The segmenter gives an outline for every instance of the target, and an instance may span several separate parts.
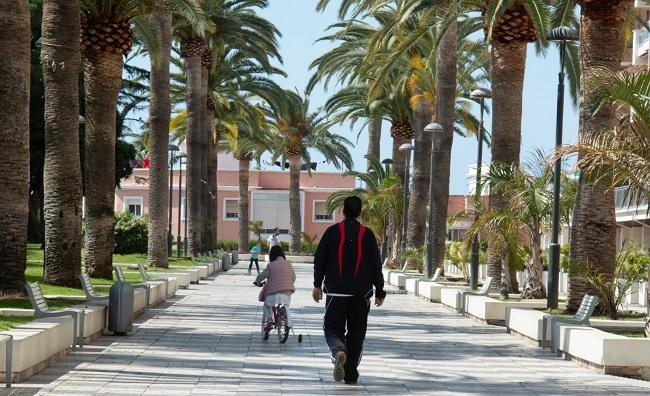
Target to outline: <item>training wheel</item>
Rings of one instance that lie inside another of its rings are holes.
[[[299,334],[298,337],[298,342],[301,343],[302,343],[303,339],[303,338],[302,334]]]

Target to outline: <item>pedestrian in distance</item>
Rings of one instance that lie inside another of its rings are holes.
[[[258,256],[260,252],[261,254],[261,243],[258,241],[255,246],[251,249],[250,256],[250,262],[248,270],[248,275],[251,275],[251,271],[253,263],[255,263],[256,268],[258,276],[260,274]]]
[[[375,305],[379,307],[383,304],[386,295],[381,267],[381,261],[376,238],[372,231],[358,222],[357,218],[361,215],[362,203],[358,197],[349,197],[344,200],[343,211],[345,218],[342,222],[329,227],[322,236],[316,251],[314,261],[314,280],[313,299],[318,303],[326,293],[326,308],[324,318],[324,332],[334,365],[333,376],[336,382],[345,381],[346,384],[356,384],[359,376],[358,367],[360,363],[367,326],[368,315],[374,286]]]
[[[280,231],[278,227],[274,228],[272,234],[269,236],[268,241],[268,248],[270,249],[274,246],[280,246],[279,240],[278,237],[280,235]]]

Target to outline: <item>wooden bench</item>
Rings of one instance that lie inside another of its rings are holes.
[[[487,277],[484,281],[482,287],[477,291],[463,291],[458,293],[457,297],[457,301],[456,308],[458,313],[464,313],[465,307],[465,297],[469,295],[487,296],[490,288],[493,282],[493,277]]]
[[[163,302],[166,301],[168,295],[169,283],[169,279],[165,277],[166,278],[160,278],[154,279],[149,276],[143,263],[139,263],[138,265],[141,277],[145,283],[148,282],[164,282],[165,284],[165,292],[164,296],[162,300]]]
[[[60,310],[54,311],[50,310],[41,288],[38,282],[33,283],[29,283],[25,286],[34,310],[34,317],[38,318],[51,317],[71,316],[73,320],[73,348],[75,347],[75,343],[81,348],[83,348],[83,334],[79,334],[79,329],[81,329],[81,333],[83,333],[84,323],[84,316],[85,312],[83,309],[79,311],[73,310]]]
[[[555,325],[559,323],[581,325],[590,325],[590,319],[597,305],[599,300],[597,296],[590,295],[586,294],[582,300],[579,309],[573,317],[564,317],[549,315],[544,315],[542,322],[542,339],[541,344],[543,349],[546,343],[546,338],[547,326],[549,326],[551,330],[550,348],[554,353],[556,350],[555,345],[557,338],[557,331]]]
[[[146,284],[134,285],[128,284],[135,289],[138,288],[144,289],[145,293],[145,310],[146,312],[149,308],[150,285]],[[116,277],[119,282],[128,283],[125,278],[122,267],[117,266],[113,266]]]

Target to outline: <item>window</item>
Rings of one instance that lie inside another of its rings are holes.
[[[326,209],[326,201],[314,201],[313,206],[314,210],[313,211],[313,222],[334,222],[334,217],[333,213],[328,213]]]
[[[462,241],[464,237],[467,230],[463,229],[449,229],[448,232],[448,240],[453,241]]]
[[[128,211],[137,217],[141,217],[143,214],[143,197],[124,197],[124,211]]]
[[[238,208],[239,200],[237,199],[224,199],[224,220],[237,220],[239,217],[239,206]]]
[[[186,219],[186,205],[185,198],[183,195],[181,198],[180,211],[181,209],[181,221],[185,221]]]

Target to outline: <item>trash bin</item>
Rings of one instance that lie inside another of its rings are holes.
[[[127,283],[123,282],[116,282],[110,287],[109,294],[109,317],[108,330],[112,332],[115,335],[127,335],[128,331],[132,330],[133,322],[134,288]]]
[[[222,267],[223,271],[228,271],[230,267],[231,262],[230,257],[230,255],[226,253],[227,254],[223,254],[222,259]]]
[[[231,253],[232,258],[231,256],[232,265],[236,265],[238,262],[238,250],[233,250]]]

